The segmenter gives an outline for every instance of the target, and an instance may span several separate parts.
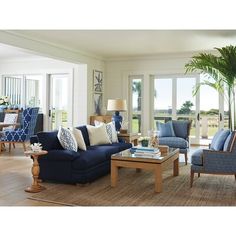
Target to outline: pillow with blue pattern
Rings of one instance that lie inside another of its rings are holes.
[[[59,141],[61,145],[64,149],[73,151],[77,152],[78,146],[75,136],[73,134],[69,129],[65,128],[64,128],[60,126],[59,129],[57,136]]]
[[[98,127],[105,124],[106,126],[106,128],[107,134],[111,143],[117,143],[118,141],[117,133],[114,122],[106,123],[106,124],[102,122],[96,120],[94,121],[95,127]]]

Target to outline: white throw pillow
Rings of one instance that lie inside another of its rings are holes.
[[[115,143],[118,142],[117,132],[115,126],[113,122],[111,122],[106,124],[102,122],[95,120],[94,123],[96,127],[100,126],[101,125],[106,125],[106,130],[111,143]]]
[[[71,150],[77,152],[78,147],[77,142],[74,135],[73,134],[69,129],[65,128],[64,128],[60,126],[59,129],[57,136],[62,147],[67,150]]]
[[[75,138],[77,142],[78,148],[85,151],[87,150],[86,145],[84,141],[84,140],[81,130],[74,128],[70,128],[75,137]]]
[[[88,134],[89,134],[90,145],[92,146],[94,145],[107,144],[111,143],[111,142],[107,134],[106,128],[107,127],[103,124],[97,127],[89,125],[87,125]]]

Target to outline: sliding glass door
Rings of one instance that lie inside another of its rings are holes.
[[[196,75],[191,77],[181,76],[170,76],[155,76],[154,83],[154,127],[156,130],[156,121],[158,120],[164,122],[172,119],[179,120],[191,120],[192,124],[190,132],[191,144],[200,144],[207,145],[211,142],[212,138],[219,128],[228,127],[228,122],[227,118],[228,112],[227,106],[225,106],[224,97],[221,95],[214,89],[208,86],[201,86],[196,95],[193,95],[193,90],[197,83],[203,82],[204,78],[205,77]]]

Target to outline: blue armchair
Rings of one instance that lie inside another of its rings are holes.
[[[21,128],[15,129],[16,130],[3,131],[3,132],[0,138],[0,151],[1,153],[1,148],[4,143],[10,143],[8,144],[15,143],[22,143],[23,145],[24,150],[26,150],[25,142],[30,140],[30,137],[34,134],[34,130],[36,125],[37,117],[39,109],[40,108],[34,107],[36,108],[28,108],[23,111],[21,124]]]
[[[210,174],[215,174],[234,175],[236,180],[236,131],[230,132],[227,130],[219,130],[214,137],[211,144],[209,149],[198,149],[192,154],[191,167],[190,181],[190,185],[192,188],[195,173],[198,173],[199,178],[201,173]]]
[[[179,148],[181,153],[185,155],[185,164],[187,165],[188,156],[187,155],[189,147],[189,137],[191,126],[192,121],[190,120],[182,121],[184,120],[172,120],[164,124],[164,123],[157,122],[157,128],[159,132],[159,144],[162,145],[166,145],[172,148]]]

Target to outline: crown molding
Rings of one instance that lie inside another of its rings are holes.
[[[40,40],[33,37],[30,37],[23,34],[22,33],[10,30],[1,30],[0,33],[2,32],[10,36],[13,36],[18,38],[19,39],[31,42],[34,44],[41,45],[39,46],[45,47],[45,46],[52,49],[53,51],[58,50],[66,52],[67,56],[70,53],[72,58],[78,58],[76,59],[85,58],[90,58],[92,59],[104,61],[104,58],[100,56],[83,51],[73,49],[69,47],[66,47],[62,45],[57,44],[44,40]],[[45,55],[43,52],[43,56],[41,52],[36,49],[29,46],[25,46],[25,45],[21,47],[24,49],[25,49],[38,53],[42,56],[50,57],[50,55]],[[6,44],[9,44],[13,46],[19,47],[21,46],[10,43],[7,43],[6,41]]]
[[[126,57],[113,57],[107,58],[106,57],[105,62],[116,62],[123,61],[148,60],[162,60],[175,59],[179,59],[184,58],[182,59],[190,58],[195,55],[201,53],[210,53],[215,54],[217,53],[216,50],[201,50],[197,51],[186,52],[174,53],[161,53],[153,55],[134,56]]]

